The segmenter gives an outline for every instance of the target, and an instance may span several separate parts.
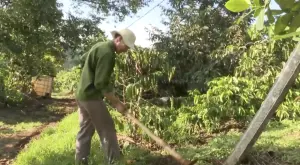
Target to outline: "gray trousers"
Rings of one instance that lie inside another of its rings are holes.
[[[77,161],[78,160],[87,159],[90,153],[91,144],[91,140],[96,130],[99,136],[101,143],[106,159],[106,163],[111,164],[116,160],[121,159],[121,155],[120,150],[117,139],[115,127],[114,123],[106,106],[103,100],[80,101],[76,100],[79,108],[79,115],[80,129],[77,135],[76,142],[76,153],[75,157]]]

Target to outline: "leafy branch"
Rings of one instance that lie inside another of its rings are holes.
[[[299,29],[300,25],[300,1],[290,0],[274,0],[279,6],[282,10],[270,10],[270,0],[260,1],[262,0],[253,0],[253,3],[249,0],[230,0],[226,2],[225,7],[229,10],[233,12],[242,12],[247,10],[251,10],[247,13],[242,15],[238,22],[246,17],[252,13],[254,13],[254,18],[256,18],[256,28],[259,32],[264,28],[265,24],[265,16],[267,16],[267,19],[270,25],[274,24],[275,24],[275,28],[271,30],[274,32],[274,36],[269,36],[270,38],[275,40],[288,38],[293,37],[294,41],[299,41],[299,37],[300,33]],[[273,26],[269,26],[270,29]]]

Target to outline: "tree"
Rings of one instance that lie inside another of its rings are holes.
[[[243,45],[249,41],[249,37],[244,34],[251,19],[249,18],[249,22],[245,22],[240,25],[234,25],[234,21],[240,14],[230,12],[224,8],[225,0],[205,1],[172,1],[170,9],[163,9],[169,21],[165,21],[164,24],[169,27],[169,31],[165,34],[158,30],[151,33],[151,40],[155,42],[155,48],[161,52],[166,52],[168,55],[168,61],[172,67],[176,68],[174,76],[172,79],[172,86],[177,86],[177,91],[182,88],[185,90],[190,89],[195,86],[205,92],[207,88],[205,84],[213,78],[219,76],[232,74],[234,68],[239,58],[238,53],[226,54],[226,46],[232,44]],[[181,92],[181,95],[185,93],[187,92]]]
[[[120,21],[124,20],[125,17],[131,14],[134,14],[141,8],[148,5],[153,0],[73,0],[75,3],[76,1],[79,6],[84,4],[88,6],[92,9],[93,9],[95,14],[91,14],[97,18],[101,18],[106,17],[110,15],[114,16]]]
[[[32,1],[24,0],[15,0],[13,1],[8,0],[0,2],[0,54],[5,57],[1,60],[8,63],[9,76],[7,76],[5,82],[9,87],[4,89],[11,90],[16,90],[20,89],[21,92],[28,92],[30,88],[30,80],[32,76],[36,76],[41,74],[54,75],[70,54],[72,57],[81,55],[94,43],[105,38],[103,31],[97,26],[103,19],[95,15],[99,13],[105,14],[114,13],[122,19],[131,12],[136,12],[136,10],[150,1],[126,1],[126,3],[117,3],[114,1],[95,1],[79,0],[75,2],[88,3],[94,9],[98,12],[89,18],[81,18],[70,14],[65,20],[63,17],[63,12],[58,8],[62,5],[55,0],[43,1],[45,0],[36,0]],[[131,7],[125,8],[126,4]]]
[[[58,42],[59,36],[59,31],[56,30],[61,22],[62,12],[56,8],[60,5],[56,3],[56,0],[44,1],[37,0],[35,1],[17,0],[19,1],[7,1],[0,10],[1,19],[0,20],[1,41],[0,42],[1,46],[0,51],[4,56],[6,61],[8,61],[9,70],[14,76],[15,80],[12,81],[12,84],[21,85],[21,91],[26,91],[28,90],[27,86],[31,75],[38,73],[39,65],[31,65],[35,63],[38,64],[43,62],[45,53],[58,57],[59,55],[59,46]]]

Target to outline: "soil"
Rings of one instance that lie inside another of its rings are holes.
[[[0,108],[0,121],[4,123],[4,125],[0,126],[0,165],[9,165],[19,152],[21,150],[33,139],[38,138],[41,132],[46,128],[54,125],[64,117],[64,116],[73,112],[76,110],[76,104],[74,99],[59,99],[47,98],[45,99],[41,98],[27,103],[21,107]],[[9,125],[13,125],[19,122],[40,122],[41,124],[32,128],[27,130],[17,131],[9,127]]]

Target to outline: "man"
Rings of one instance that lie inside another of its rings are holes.
[[[76,142],[76,152],[75,156],[76,164],[82,164],[86,165],[88,161],[88,155],[90,154],[91,142],[92,137],[95,131],[96,130],[100,138],[103,150],[105,154],[107,163],[111,164],[116,160],[121,158],[121,155],[117,139],[114,123],[106,106],[103,100],[104,96],[120,113],[124,113],[126,109],[125,105],[113,94],[113,84],[110,83],[110,78],[112,74],[115,63],[115,55],[120,53],[125,52],[130,48],[133,48],[136,38],[133,32],[128,29],[123,29],[118,32],[116,31],[111,32],[113,39],[112,41],[100,42],[96,44],[84,55],[83,59],[84,61],[80,80],[76,94],[76,99],[79,109],[79,115],[80,129],[77,135]]]

